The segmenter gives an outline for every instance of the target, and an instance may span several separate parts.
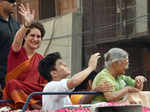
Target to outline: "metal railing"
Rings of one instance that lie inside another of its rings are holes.
[[[83,91],[79,92],[34,92],[29,95],[22,109],[22,112],[25,112],[26,108],[27,110],[28,104],[29,102],[32,97],[32,96],[39,95],[65,95],[78,94],[83,94],[87,95],[85,94],[91,95],[96,94],[94,95],[103,94],[100,92],[90,92]]]
[[[13,100],[0,100],[0,103],[13,103]]]

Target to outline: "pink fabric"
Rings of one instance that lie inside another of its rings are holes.
[[[72,108],[64,108],[53,111],[47,111],[50,112],[90,112],[91,107],[82,107],[82,104],[81,107],[74,108],[70,109]],[[130,105],[132,104],[124,103],[120,103],[112,102],[108,102],[110,103],[100,104],[98,107],[104,106],[102,107],[107,106],[121,106],[126,105]],[[150,108],[146,107],[143,107],[142,110],[142,112],[150,112]],[[41,110],[26,110],[26,112],[41,112]],[[8,112],[16,112],[16,110],[12,111],[6,111]],[[5,112],[5,111],[1,111],[4,112]]]
[[[68,108],[60,109],[52,112],[90,112],[90,107],[85,107],[87,108],[78,108],[70,109]]]

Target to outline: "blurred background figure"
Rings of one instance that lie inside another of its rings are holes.
[[[16,10],[16,0],[0,0],[0,83],[1,91],[5,86],[5,79],[7,68],[7,60],[10,47],[13,41],[14,37],[16,33],[19,28],[19,24],[14,19],[12,16],[12,15]]]

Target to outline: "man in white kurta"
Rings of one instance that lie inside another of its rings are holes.
[[[66,105],[70,105],[72,104],[68,95],[43,95],[42,97],[43,103],[42,110],[48,110],[50,109],[51,111],[56,110],[60,108],[63,108],[65,104]],[[71,91],[73,90],[69,90],[67,86],[67,80],[69,79],[63,79],[60,81],[52,81],[47,84],[44,89],[43,92],[52,92],[50,91],[55,92],[66,92]]]
[[[57,51],[56,53],[52,53],[48,55],[43,59],[39,62],[39,64],[38,68],[41,75],[49,82],[45,87],[43,91],[44,92],[68,92],[76,87],[82,83],[88,76],[91,72],[95,70],[97,65],[97,61],[100,57],[100,53],[96,53],[94,54],[90,57],[88,67],[82,71],[73,75],[70,79],[66,79],[66,78],[70,73],[70,71],[67,66],[63,61],[59,53]],[[71,103],[71,102],[68,95],[43,95],[42,98],[42,110],[45,111],[50,111],[55,110],[61,108],[62,108],[66,105],[72,104]]]

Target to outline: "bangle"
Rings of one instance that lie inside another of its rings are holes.
[[[24,24],[25,29],[26,28],[28,28],[30,27]]]

